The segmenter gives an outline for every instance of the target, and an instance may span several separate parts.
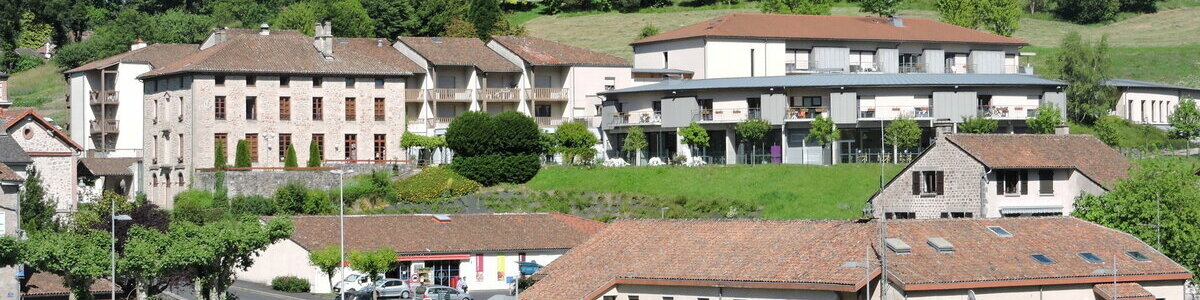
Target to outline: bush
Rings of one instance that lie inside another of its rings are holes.
[[[308,167],[320,167],[323,159],[321,154],[321,150],[318,145],[315,141],[310,142],[309,151],[309,156],[306,165]]]
[[[645,25],[641,30],[638,37],[639,39],[643,39],[651,36],[658,35],[661,31],[656,27],[649,25]]]
[[[236,147],[235,166],[241,168],[251,167],[251,154],[249,148],[248,141],[244,140],[239,140]]]
[[[304,185],[293,182],[278,188],[274,195],[275,212],[279,214],[297,214],[303,212],[303,208],[307,195],[307,189]]]
[[[970,133],[981,134],[994,133],[998,128],[998,123],[996,120],[975,116],[977,117],[963,117],[963,121],[958,127],[958,131],[964,133]]]
[[[306,190],[305,197],[302,206],[302,213],[310,215],[317,215],[329,213],[334,211],[334,205],[330,196],[326,191],[318,190]]]
[[[293,168],[298,167],[298,162],[295,150],[293,146],[289,144],[286,149],[285,157],[284,162],[284,167],[289,168]]]
[[[490,186],[502,183],[525,183],[534,177],[540,169],[540,160],[537,154],[519,154],[515,155],[492,154],[488,155],[465,157],[456,157],[451,165],[452,170],[465,177],[476,181],[485,186]]]
[[[46,62],[38,57],[30,55],[18,55],[16,60],[13,63],[13,67],[8,71],[12,73],[16,73],[32,69],[42,65]]]
[[[1054,11],[1055,15],[1061,19],[1080,24],[1088,24],[1115,20],[1121,4],[1119,0],[1054,0],[1057,5]]]
[[[259,216],[270,216],[275,214],[275,205],[272,200],[261,196],[249,195],[251,196],[237,196],[232,199],[233,205],[232,206],[233,211],[238,213]]]
[[[530,153],[538,153],[541,147],[540,140],[540,130],[536,122],[531,118],[517,111],[506,111],[493,117],[492,118],[495,139],[497,148],[487,153],[521,154]]]
[[[1057,126],[1064,124],[1062,119],[1061,112],[1055,104],[1044,104],[1038,108],[1038,112],[1036,116],[1027,120],[1031,133],[1042,134],[1052,134]]]
[[[172,219],[200,224],[205,223],[206,221],[214,219],[219,216],[219,212],[212,210],[213,204],[213,194],[209,191],[190,189],[176,195],[174,201],[174,208],[172,211]]]
[[[1106,116],[1097,120],[1094,129],[1095,131],[1094,136],[1098,139],[1111,146],[1117,146],[1120,141],[1119,134],[1119,129],[1122,127],[1127,127],[1126,121],[1115,116]]]
[[[454,119],[448,127],[446,135],[446,142],[448,147],[454,151],[455,155],[459,157],[466,156],[473,156],[491,153],[496,145],[496,138],[490,116],[485,112],[466,112]]]
[[[307,280],[292,276],[282,276],[280,277],[275,277],[271,283],[272,289],[285,292],[294,293],[305,293],[310,291],[310,284]]]
[[[469,112],[455,119],[450,125],[446,135],[447,145],[455,152],[456,156],[451,165],[451,169],[463,176],[487,186],[499,183],[524,183],[533,177],[540,168],[539,154],[543,152],[542,133],[533,119],[515,111],[508,111],[492,117],[484,112]]]
[[[442,167],[427,167],[414,176],[396,182],[396,192],[400,201],[413,202],[425,202],[429,200],[465,196],[478,190],[482,185],[454,172]]]
[[[557,151],[562,153],[564,164],[585,164],[590,162],[595,153],[594,147],[598,142],[597,138],[591,133],[585,124],[577,122],[569,122],[561,125],[553,135],[554,142],[558,144]]]

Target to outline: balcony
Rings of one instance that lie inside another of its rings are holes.
[[[848,71],[851,73],[879,73],[880,70],[877,64],[872,62],[851,62]]]
[[[572,120],[570,118],[556,117],[533,117],[539,126],[546,127],[557,127]]]
[[[418,102],[416,103],[422,102],[422,98],[423,90],[419,89],[405,89],[404,92],[405,102]]]
[[[976,73],[977,67],[971,64],[956,64],[954,65],[947,65],[945,68],[945,73],[950,74],[972,74]]]
[[[564,88],[531,88],[526,90],[527,92],[527,99],[535,101],[567,101],[569,97],[568,89]]]
[[[494,101],[498,102],[503,101],[510,101],[512,102],[519,101],[518,89],[508,88],[484,88],[477,90],[479,100],[486,101]]]
[[[824,115],[826,108],[817,106],[819,107],[789,107],[785,116],[786,120],[808,120],[816,118],[817,116]]]
[[[761,108],[723,108],[721,109],[702,109],[697,112],[693,119],[702,122],[713,122],[717,123],[724,122],[739,122],[754,118],[761,118]]]
[[[859,114],[859,119],[886,120],[898,119],[902,117],[909,118],[914,118],[921,119],[932,118],[931,107],[927,105],[921,106],[874,106],[862,105]]]
[[[453,121],[454,117],[439,117],[435,118],[429,118],[411,119],[407,122],[409,127],[411,131],[422,131],[428,129],[448,128],[449,124]]]
[[[785,63],[785,69],[787,73],[792,74],[812,73],[815,72],[817,66],[817,62],[813,60],[808,61],[790,62]]]
[[[114,134],[119,133],[118,120],[90,120],[91,130],[91,134]]]
[[[115,105],[119,104],[119,100],[117,91],[113,90],[108,90],[102,92],[98,90],[93,90],[89,92],[90,100],[91,105]]]
[[[1027,105],[986,105],[978,107],[979,116],[991,119],[1008,119],[1017,120],[1030,118],[1036,116],[1037,112],[1037,106]]]
[[[432,101],[471,101],[471,91],[467,89],[455,89],[439,88],[437,89],[432,89],[428,90],[428,98]]]
[[[612,116],[614,125],[654,125],[661,124],[661,112],[640,112],[638,113],[618,113]]]
[[[927,73],[926,67],[924,63],[901,63],[898,68],[899,73]]]

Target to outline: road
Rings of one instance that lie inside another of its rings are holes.
[[[268,286],[252,283],[238,281],[230,288],[230,292],[236,296],[238,300],[330,300],[330,297],[323,297],[319,295],[304,293],[287,293],[273,290]],[[513,300],[515,297],[507,295],[507,290],[478,290],[480,291],[469,291],[474,300]],[[196,300],[190,287],[171,290],[168,296],[177,297],[183,300]]]

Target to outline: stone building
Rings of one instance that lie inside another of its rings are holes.
[[[20,237],[20,214],[19,191],[26,175],[26,168],[33,163],[32,159],[20,146],[15,140],[5,132],[0,132],[0,236],[4,236],[16,238]],[[18,290],[17,269],[13,266],[0,267],[0,291],[13,291]],[[0,298],[6,295],[0,294]]]
[[[1083,194],[1103,195],[1120,179],[1126,177],[1131,164],[1123,155],[1090,135],[986,134],[950,134],[939,137],[936,143],[903,170],[870,199],[871,214],[876,218],[899,219],[915,219],[1070,215],[1074,210],[1074,199]]]
[[[8,96],[8,83],[9,75],[6,73],[0,72],[0,107],[8,107],[12,105],[11,101]]]
[[[0,109],[0,121],[6,134],[10,136],[32,159],[32,167],[36,169],[44,187],[47,191],[46,196],[57,202],[56,209],[60,216],[74,212],[77,208],[79,202],[76,171],[77,159],[82,147],[74,141],[56,125],[49,122],[38,113],[31,109],[21,111],[8,109]]]
[[[299,162],[307,161],[310,142],[317,145],[325,162],[352,163],[385,162],[406,159],[399,143],[404,127],[406,78],[425,71],[386,44],[386,40],[366,38],[340,38],[331,36],[331,24],[317,24],[315,39],[291,30],[272,30],[216,29],[199,47],[198,52],[138,77],[144,81],[145,121],[143,183],[150,201],[170,210],[174,195],[188,187],[196,169],[214,167],[215,151],[225,151],[231,164],[235,158],[235,146],[240,139],[248,141],[253,168],[282,167],[287,146],[295,147]],[[216,149],[217,141],[224,140],[226,148]]]

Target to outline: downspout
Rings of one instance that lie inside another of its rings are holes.
[[[980,213],[979,217],[987,217],[986,213],[987,211],[987,197],[988,189],[987,187],[989,182],[988,179],[988,175],[992,173],[992,169],[985,166],[985,173],[982,174],[981,179],[980,188],[981,186],[980,193],[981,197],[980,198],[981,204],[980,209]]]

